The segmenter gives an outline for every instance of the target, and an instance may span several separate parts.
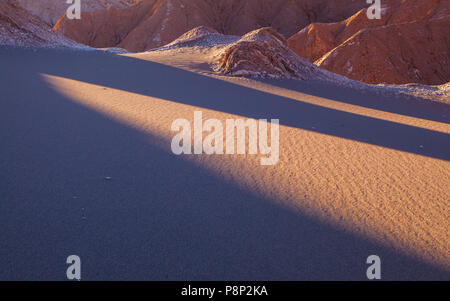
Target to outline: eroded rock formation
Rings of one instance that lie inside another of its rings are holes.
[[[112,9],[96,11],[83,11],[81,20],[70,20],[63,16],[55,26],[56,30],[81,43],[96,47],[119,47],[136,52],[155,48],[169,43],[184,33],[199,26],[207,26],[214,29],[223,34],[240,36],[258,28],[271,26],[287,38],[311,22],[333,22],[343,20],[367,5],[365,0],[300,0],[294,1],[276,0],[142,0],[139,4],[125,9]]]
[[[290,48],[303,57],[328,70],[351,78],[369,83],[376,83],[403,84],[407,83],[442,84],[450,81],[450,5],[450,1],[438,0],[392,0],[383,5],[381,20],[368,20],[365,8],[343,22],[328,24],[315,23],[308,26],[292,37],[288,41]]]
[[[239,76],[248,76],[272,78],[316,79],[329,77],[330,75],[306,60],[298,56],[290,50],[284,37],[272,28],[263,28],[251,32],[243,36],[241,39],[222,50],[222,54],[218,55],[218,59],[214,70],[226,75]]]

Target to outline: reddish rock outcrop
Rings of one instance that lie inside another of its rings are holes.
[[[65,46],[69,47],[78,45],[76,43],[55,32],[47,25],[32,15],[18,4],[15,0],[2,0],[0,3],[0,44],[3,45],[47,47],[58,47]]]
[[[343,20],[367,5],[365,0],[300,0],[294,1],[276,0],[143,0],[138,5],[122,9],[111,9],[92,12],[87,11],[83,12],[81,20],[70,20],[63,16],[57,23],[54,28],[75,41],[96,47],[119,47],[135,52],[147,50],[165,45],[191,29],[204,25],[214,29],[223,34],[240,36],[250,31],[263,27],[271,26],[287,38],[311,22],[333,22]]]
[[[218,55],[218,61],[216,62],[215,71],[226,75],[239,76],[248,76],[272,78],[319,79],[320,78],[324,79],[330,77],[331,75],[306,60],[299,57],[289,49],[287,42],[283,36],[271,28],[263,28],[251,32],[243,36],[241,39],[222,50],[222,54]]]
[[[442,84],[450,81],[450,21],[450,2],[442,0],[392,0],[383,6],[382,18],[378,20],[368,20],[365,9],[344,21],[330,24],[311,24],[290,38],[288,42],[291,49],[301,56],[332,72],[340,74],[356,80],[377,84],[381,83],[396,84],[414,83],[429,84]]]
[[[57,22],[53,28],[56,31],[82,44],[98,48],[115,47],[125,48],[120,43],[139,23],[145,17],[146,11],[146,5],[141,3],[126,9],[119,9],[111,5],[106,10],[86,11],[82,11],[80,20],[74,19],[69,21],[65,15]]]

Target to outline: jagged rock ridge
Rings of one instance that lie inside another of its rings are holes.
[[[438,0],[392,0],[383,6],[382,20],[368,20],[366,10],[362,10],[353,16],[344,21],[331,24],[311,24],[288,40],[289,46],[299,55],[330,71],[346,76],[353,79],[376,84],[382,83],[395,84],[417,83],[426,84],[443,84],[450,81],[450,7],[450,1]]]

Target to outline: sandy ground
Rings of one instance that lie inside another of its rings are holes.
[[[366,258],[373,253],[382,257],[382,279],[450,279],[449,237],[450,130],[448,105],[398,96],[381,95],[370,90],[361,91],[318,82],[260,80],[219,77],[208,72],[204,60],[180,56],[170,57],[155,53],[123,56],[99,52],[60,50],[26,50],[14,48],[0,48],[1,115],[0,122],[0,225],[2,232],[0,255],[0,279],[65,279],[66,256],[76,254],[82,258],[82,280],[366,280]],[[176,156],[171,153],[170,142],[174,134],[169,130],[174,119],[181,118],[192,119],[194,110],[202,110],[204,118],[280,118],[280,161],[274,166],[261,166],[257,155]]]

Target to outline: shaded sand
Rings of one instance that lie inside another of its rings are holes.
[[[84,279],[199,280],[331,280],[365,279],[367,255],[376,254],[382,258],[382,279],[449,279],[450,262],[448,229],[450,168],[449,106],[399,96],[395,98],[369,90],[354,90],[320,82],[276,81],[228,78],[212,75],[203,60],[166,58],[150,53],[127,57],[98,52],[78,52],[67,50],[25,50],[2,48],[0,52],[2,90],[0,128],[0,190],[3,200],[0,205],[0,224],[3,234],[0,256],[0,279],[65,279],[65,257],[74,253],[82,257]],[[202,110],[204,118],[280,118],[280,161],[276,166],[259,166],[259,156],[174,156],[170,150],[172,120],[179,118],[192,119],[194,110]]]

